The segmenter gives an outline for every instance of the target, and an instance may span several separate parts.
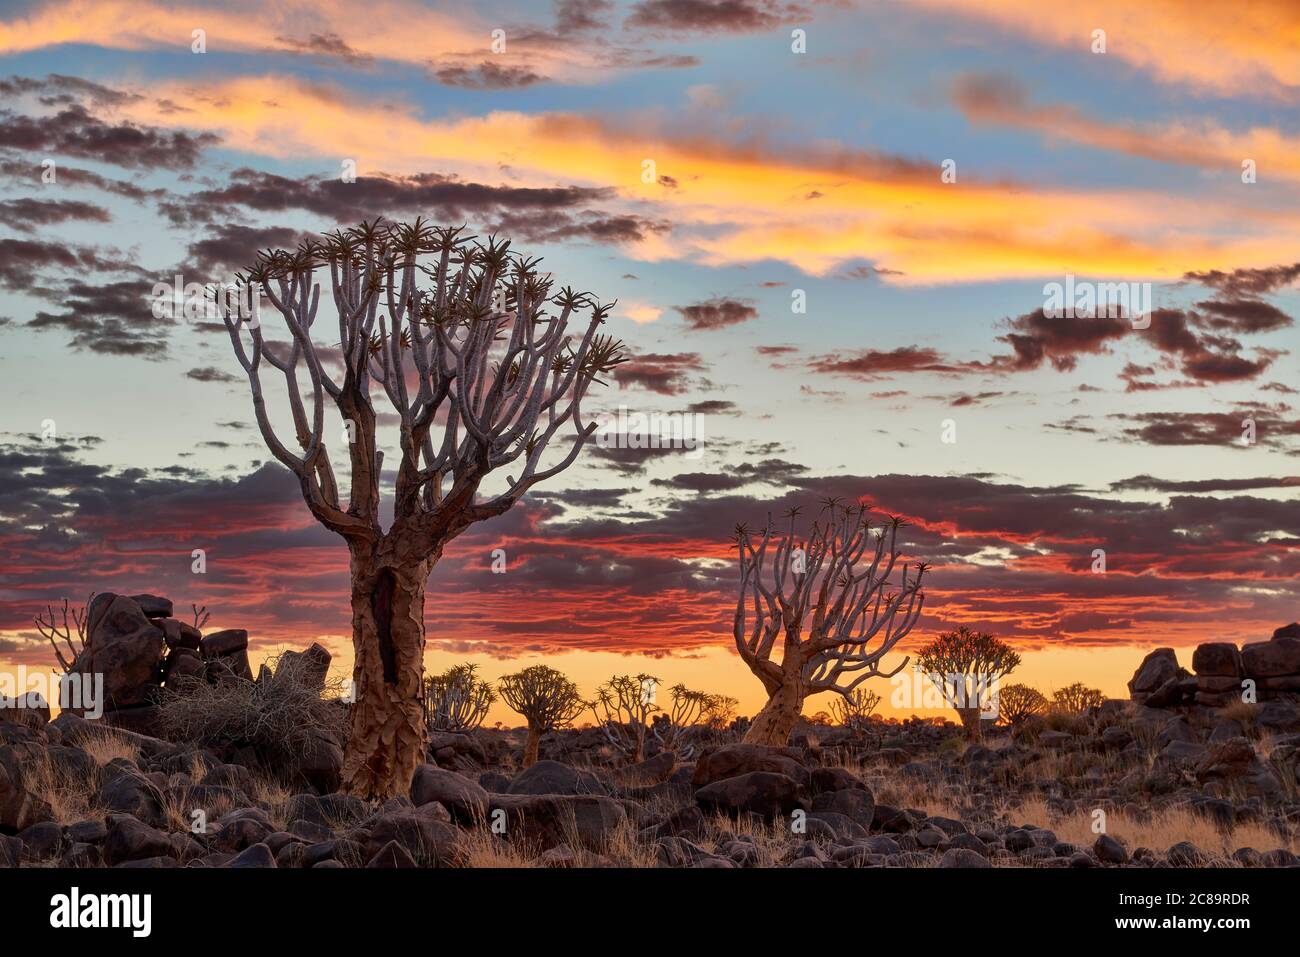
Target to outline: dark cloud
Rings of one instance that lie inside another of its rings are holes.
[[[1248,420],[1254,423],[1254,443],[1263,446],[1281,446],[1288,437],[1300,436],[1300,421],[1283,419],[1269,413],[1244,411],[1233,413],[1146,412],[1129,415],[1115,414],[1110,418],[1135,423],[1123,429],[1123,434],[1133,440],[1153,445],[1172,446],[1210,445],[1244,449],[1252,445],[1242,440],[1247,434]]]
[[[1197,303],[1197,308],[1209,314],[1201,319],[1202,324],[1212,329],[1229,331],[1241,334],[1265,332],[1290,326],[1294,323],[1290,316],[1273,305],[1258,299],[1239,297],[1227,299],[1212,299]]]
[[[492,90],[524,88],[547,80],[545,76],[524,67],[498,64],[490,60],[484,60],[475,65],[453,64],[435,66],[432,70],[434,78],[443,85],[475,90]]]
[[[1006,361],[1010,368],[1018,371],[1038,368],[1046,361],[1059,371],[1069,371],[1076,367],[1079,355],[1105,353],[1110,344],[1126,335],[1131,330],[1131,321],[1125,318],[1091,317],[1057,318],[1047,316],[1040,308],[1008,321],[1009,332],[998,338],[1012,347],[1014,355]]]
[[[690,305],[673,307],[681,314],[689,329],[696,331],[708,331],[740,324],[757,318],[758,312],[751,300],[741,300],[724,297],[716,297],[711,299]]]
[[[584,241],[602,243],[633,242],[667,230],[669,225],[630,215],[604,213],[598,205],[616,198],[612,189],[571,186],[539,187],[490,186],[432,173],[400,177],[381,175],[361,177],[351,184],[336,177],[309,176],[297,179],[245,168],[234,171],[225,186],[196,192],[163,204],[163,211],[177,226],[228,221],[232,206],[268,214],[301,210],[316,214],[331,224],[350,223],[382,216],[395,219],[415,213],[444,222],[471,222],[475,229],[500,232],[518,239],[535,242]]]
[[[1201,493],[1250,491],[1300,486],[1300,476],[1279,477],[1273,478],[1178,480],[1161,479],[1145,474],[1110,483],[1112,491],[1154,491],[1168,493]]]
[[[557,33],[563,34],[601,29],[605,29],[609,26],[606,16],[614,7],[612,0],[557,0],[555,7],[555,28]]]
[[[31,233],[40,227],[49,226],[71,221],[83,221],[105,223],[112,221],[109,212],[102,207],[91,203],[73,200],[39,200],[26,197],[12,200],[0,201],[0,223],[18,232]]]
[[[1264,295],[1287,286],[1300,278],[1300,262],[1292,264],[1258,268],[1241,268],[1229,271],[1213,270],[1200,272],[1192,271],[1184,275],[1184,281],[1194,281],[1216,289],[1225,294],[1235,297]]]
[[[204,230],[205,238],[192,242],[188,248],[189,261],[185,266],[212,281],[229,273],[241,270],[254,262],[258,251],[269,248],[293,248],[306,234],[284,227],[257,228],[243,225],[224,223]]]
[[[55,170],[55,184],[45,184],[42,179],[45,169],[39,162],[14,158],[0,158],[0,174],[40,189],[47,189],[51,186],[93,190],[108,193],[138,202],[159,198],[167,194],[163,188],[145,189],[132,182],[114,179],[85,169],[60,165]]]
[[[185,374],[187,378],[206,383],[226,383],[238,381],[238,377],[230,373],[211,366],[199,367],[189,369]],[[246,428],[244,423],[233,422],[217,423],[223,427],[241,429]]]
[[[621,387],[637,386],[662,395],[676,395],[685,392],[690,387],[689,374],[705,369],[705,364],[699,353],[682,353],[670,354],[650,353],[635,356],[616,368],[614,375]]]
[[[123,122],[112,124],[95,117],[81,104],[67,106],[52,116],[32,117],[0,109],[0,148],[12,148],[40,154],[73,156],[127,168],[187,170],[195,166],[203,150],[220,142],[214,134],[170,131]]]
[[[949,373],[971,371],[975,368],[970,364],[952,362],[930,347],[906,346],[887,351],[870,349],[844,355],[826,355],[814,357],[808,361],[808,367],[815,372],[845,376],[865,381],[869,381],[894,373],[928,372]]]
[[[374,60],[370,55],[355,50],[335,33],[312,33],[305,39],[286,37],[277,37],[278,41],[294,52],[338,60],[351,65],[367,65]]]
[[[629,27],[671,32],[715,32],[744,33],[769,29],[783,23],[806,19],[809,11],[803,6],[766,0],[640,0],[633,5],[624,25]]]

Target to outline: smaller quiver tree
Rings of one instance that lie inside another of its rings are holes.
[[[1079,716],[1086,714],[1090,709],[1100,707],[1106,701],[1104,693],[1097,689],[1090,688],[1081,683],[1077,682],[1053,692],[1052,710],[1068,715]]]
[[[1032,717],[1044,713],[1048,706],[1048,701],[1042,693],[1024,684],[1014,683],[999,688],[997,700],[999,722],[1012,727],[1017,727]]]
[[[977,740],[981,734],[981,715],[993,713],[996,704],[1000,679],[1020,664],[1020,657],[1008,645],[989,633],[972,631],[964,625],[955,630],[942,633],[918,653],[918,667],[942,694],[946,702],[957,711],[968,738]]]
[[[610,743],[629,763],[636,763],[644,759],[646,741],[650,731],[650,717],[662,710],[655,701],[659,680],[651,674],[613,676],[609,681],[597,688],[595,698],[587,704]]]
[[[475,729],[481,725],[496,696],[490,684],[478,678],[476,665],[466,664],[453,667],[441,675],[424,678],[424,707],[427,730],[442,732],[457,732]]]
[[[683,759],[689,759],[694,753],[694,745],[689,741],[697,726],[705,722],[712,711],[720,705],[719,696],[692,690],[679,683],[670,689],[671,706],[669,710],[656,715],[652,724],[652,733],[663,750],[676,752]]]
[[[531,767],[538,759],[540,741],[543,734],[567,726],[585,710],[587,705],[580,696],[576,685],[559,671],[544,665],[536,665],[500,679],[498,685],[502,698],[510,708],[524,717],[527,723],[527,736],[523,758],[523,767]]]
[[[878,693],[865,689],[859,688],[831,703],[831,713],[837,722],[854,733],[862,733],[868,729],[870,718],[882,700]]]

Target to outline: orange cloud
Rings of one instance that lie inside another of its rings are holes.
[[[1208,119],[1191,122],[1129,124],[1109,123],[1085,115],[1069,105],[1057,103],[1043,104],[1032,102],[1018,82],[1007,78],[978,75],[963,76],[954,87],[954,102],[971,122],[1031,130],[1051,140],[1065,141],[1168,163],[1220,171],[1231,177],[1239,171],[1244,160],[1254,160],[1261,178],[1280,177],[1292,180],[1300,179],[1300,140],[1264,126],[1233,132]]]
[[[230,0],[217,4],[106,0],[73,0],[42,5],[29,14],[0,23],[0,54],[20,53],[65,44],[85,44],[124,50],[172,49],[190,51],[195,30],[203,30],[207,53],[240,52],[309,53],[355,63],[383,61],[469,69],[487,63],[492,70],[519,70],[578,82],[591,75],[591,60],[565,45],[548,43],[537,33],[506,34],[504,50],[492,51],[493,31],[502,25],[478,20],[462,12],[443,12],[412,0],[368,0],[361,16],[357,4],[339,0],[283,0],[277,3]]]
[[[1210,92],[1238,95],[1293,95],[1300,86],[1300,6],[1293,0],[1193,0],[1143,0],[1091,0],[1087,3],[1044,4],[1039,0],[918,0],[923,5],[989,23],[1040,42],[1093,57],[1093,30],[1105,30],[1107,55],[1152,72],[1161,82],[1190,84]]]
[[[827,146],[784,152],[676,136],[647,122],[597,120],[560,114],[490,113],[484,116],[426,119],[404,104],[367,102],[342,91],[274,75],[219,81],[198,90],[178,87],[161,92],[193,109],[179,114],[148,99],[122,107],[130,118],[155,125],[197,127],[218,131],[231,149],[286,159],[355,159],[360,173],[438,171],[481,180],[501,180],[503,167],[521,185],[550,185],[562,181],[612,188],[629,207],[647,208],[675,225],[672,233],[654,232],[628,249],[633,256],[648,261],[689,258],[715,267],[772,259],[790,263],[810,274],[825,275],[847,261],[864,259],[901,274],[887,277],[896,283],[933,283],[1081,274],[1174,280],[1190,270],[1256,265],[1285,259],[1300,238],[1294,219],[1274,209],[1258,213],[1208,196],[1184,200],[1140,190],[1086,190],[980,181],[960,170],[958,184],[940,182],[940,168]],[[660,177],[669,175],[678,185],[665,188]],[[826,198],[810,201],[810,187]]]

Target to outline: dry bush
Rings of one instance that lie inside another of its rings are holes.
[[[1220,718],[1228,720],[1241,722],[1249,734],[1253,731],[1259,711],[1258,704],[1238,700],[1220,709]]]
[[[1296,852],[1300,847],[1295,839],[1288,840],[1266,825],[1257,823],[1241,824],[1227,828],[1185,806],[1162,808],[1142,816],[1130,815],[1119,809],[1107,809],[1106,833],[1126,846],[1130,853],[1140,845],[1162,853],[1175,844],[1186,841],[1217,858],[1228,858],[1239,847],[1251,847],[1264,852],[1279,848]],[[1009,813],[1017,823],[1024,822],[1050,827],[1060,839],[1081,846],[1091,846],[1096,840],[1091,809],[1064,816],[1058,815],[1039,798],[1017,804]]]
[[[345,681],[326,676],[323,687],[317,667],[308,657],[294,654],[268,659],[267,669],[257,682],[238,680],[214,685],[195,682],[175,691],[164,690],[159,703],[159,721],[170,740],[219,749],[227,745],[251,746],[270,767],[289,761],[315,745],[323,734],[341,742],[346,734],[347,715],[337,698],[343,693]]]

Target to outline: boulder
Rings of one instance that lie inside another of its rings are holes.
[[[1193,654],[1192,667],[1198,678],[1204,676],[1214,676],[1238,679],[1242,672],[1242,660],[1240,651],[1235,644],[1224,642],[1210,642],[1198,645]]]
[[[610,776],[619,787],[646,787],[666,781],[671,777],[676,764],[676,755],[670,751],[664,751],[648,759],[621,769]]]
[[[1290,637],[1282,637],[1263,642],[1250,643],[1243,646],[1241,652],[1243,671],[1247,676],[1256,678],[1300,674],[1300,638]]]
[[[1179,669],[1175,651],[1171,648],[1158,648],[1147,655],[1143,660],[1128,683],[1129,692],[1136,698],[1140,695],[1150,694],[1170,679],[1178,676]]]
[[[812,809],[816,812],[832,812],[844,815],[866,829],[871,827],[874,819],[875,807],[872,793],[864,787],[821,792],[812,798]]]
[[[945,851],[938,866],[942,868],[988,868],[992,866],[987,857],[974,850],[963,848],[953,847]]]
[[[104,708],[113,709],[150,703],[158,686],[165,645],[162,632],[145,614],[137,602],[125,596],[105,594],[94,597],[89,614],[86,646],[73,663],[72,672],[84,676],[103,675]],[[73,713],[81,714],[85,710],[70,708]]]
[[[211,633],[203,637],[200,644],[200,648],[203,658],[208,659],[226,657],[248,651],[248,632],[243,629],[228,629]]]
[[[331,653],[318,643],[314,643],[303,652],[287,651],[280,656],[280,668],[285,667],[286,663],[298,669],[305,686],[323,690],[332,658]]]
[[[753,771],[715,781],[697,789],[695,795],[696,802],[703,808],[733,814],[745,812],[753,813],[769,818],[788,815],[797,808],[803,807],[802,789],[798,781],[783,774],[767,771]]]
[[[252,868],[277,868],[275,857],[266,843],[256,843],[248,847],[231,860],[224,866],[235,869]]]
[[[415,770],[410,795],[412,801],[417,807],[436,802],[447,808],[453,818],[462,824],[475,824],[484,821],[489,801],[488,792],[478,784],[456,772],[442,769],[432,764],[422,764]]]
[[[1300,638],[1300,622],[1293,622],[1288,625],[1282,626],[1275,630],[1272,636],[1273,639],[1286,638]]]
[[[1098,837],[1093,846],[1093,852],[1099,862],[1113,864],[1123,864],[1128,862],[1129,857],[1127,852],[1119,842],[1107,835],[1103,834]]]
[[[605,794],[605,789],[594,776],[588,772],[578,770],[556,761],[542,759],[517,775],[510,783],[507,793],[517,795],[532,795],[555,794],[560,795]]]
[[[505,836],[510,840],[539,845],[542,850],[562,844],[576,842],[588,850],[602,851],[616,831],[626,825],[628,818],[625,808],[615,799],[598,795],[517,794],[493,795],[490,799],[489,819],[494,821],[496,811],[503,811],[506,824]]]
[[[103,847],[104,862],[111,867],[128,862],[145,860],[157,857],[175,857],[175,847],[166,833],[142,823],[130,814],[110,814],[107,823],[107,833]]]
[[[172,617],[174,610],[173,602],[169,599],[149,594],[139,594],[129,596],[141,609],[146,616],[152,619],[164,619]]]
[[[718,747],[704,752],[697,761],[692,781],[693,785],[698,788],[723,780],[755,772],[772,773],[785,776],[802,786],[808,786],[810,779],[809,773],[802,763],[800,753],[792,749],[740,743]]]
[[[371,861],[390,843],[395,843],[404,849],[415,862],[428,866],[445,866],[453,862],[459,833],[456,828],[423,809],[400,809],[381,814],[371,829],[369,838],[362,852],[363,859]],[[431,809],[437,805],[427,805]]]

